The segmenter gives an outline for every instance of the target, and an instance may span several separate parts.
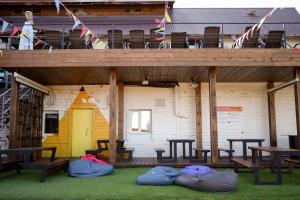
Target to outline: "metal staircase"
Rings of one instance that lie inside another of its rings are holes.
[[[5,92],[0,95],[0,131],[6,126],[9,121],[11,96],[11,89],[7,89]],[[20,88],[20,99],[24,99],[28,98],[29,93],[30,95],[31,88],[23,85],[21,85]]]

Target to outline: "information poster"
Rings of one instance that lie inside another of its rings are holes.
[[[223,125],[241,125],[242,123],[242,107],[240,106],[218,106],[217,108],[217,112],[218,124]]]

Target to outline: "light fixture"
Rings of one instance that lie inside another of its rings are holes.
[[[191,83],[192,88],[196,88],[198,85],[198,83],[193,80],[195,79],[191,78],[192,82]]]
[[[86,90],[84,89],[83,85],[80,89],[81,92]]]
[[[147,76],[145,76],[143,82],[142,80],[142,85],[146,85],[144,86],[149,85],[149,79],[148,81],[149,77]]]

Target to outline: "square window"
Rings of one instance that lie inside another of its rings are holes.
[[[151,133],[152,125],[152,118],[151,120],[152,111],[150,110],[130,110],[130,131],[133,133]]]
[[[59,130],[58,127],[59,129],[59,116],[58,112],[48,112],[44,113],[44,130],[45,134],[58,134]]]

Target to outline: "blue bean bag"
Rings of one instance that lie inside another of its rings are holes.
[[[141,176],[138,177],[136,183],[140,185],[162,185],[160,186],[166,185],[172,185],[175,179],[179,174],[179,173],[175,168],[160,166],[158,166],[151,169],[147,172]]]
[[[87,160],[75,160],[77,161],[72,161],[69,166],[69,170],[68,171],[70,176],[76,177],[87,178],[93,177],[102,176],[110,174],[113,170],[113,166],[108,164],[101,164]]]
[[[210,174],[215,172],[216,171],[206,166],[197,165],[193,165],[191,166],[186,166],[185,168],[180,171],[181,175],[195,175],[206,174]]]
[[[227,170],[223,171],[217,171],[214,173],[202,175],[182,175],[178,176],[175,180],[175,184],[191,188],[196,190],[210,192],[231,192],[236,191],[238,179],[238,175],[232,170]]]

